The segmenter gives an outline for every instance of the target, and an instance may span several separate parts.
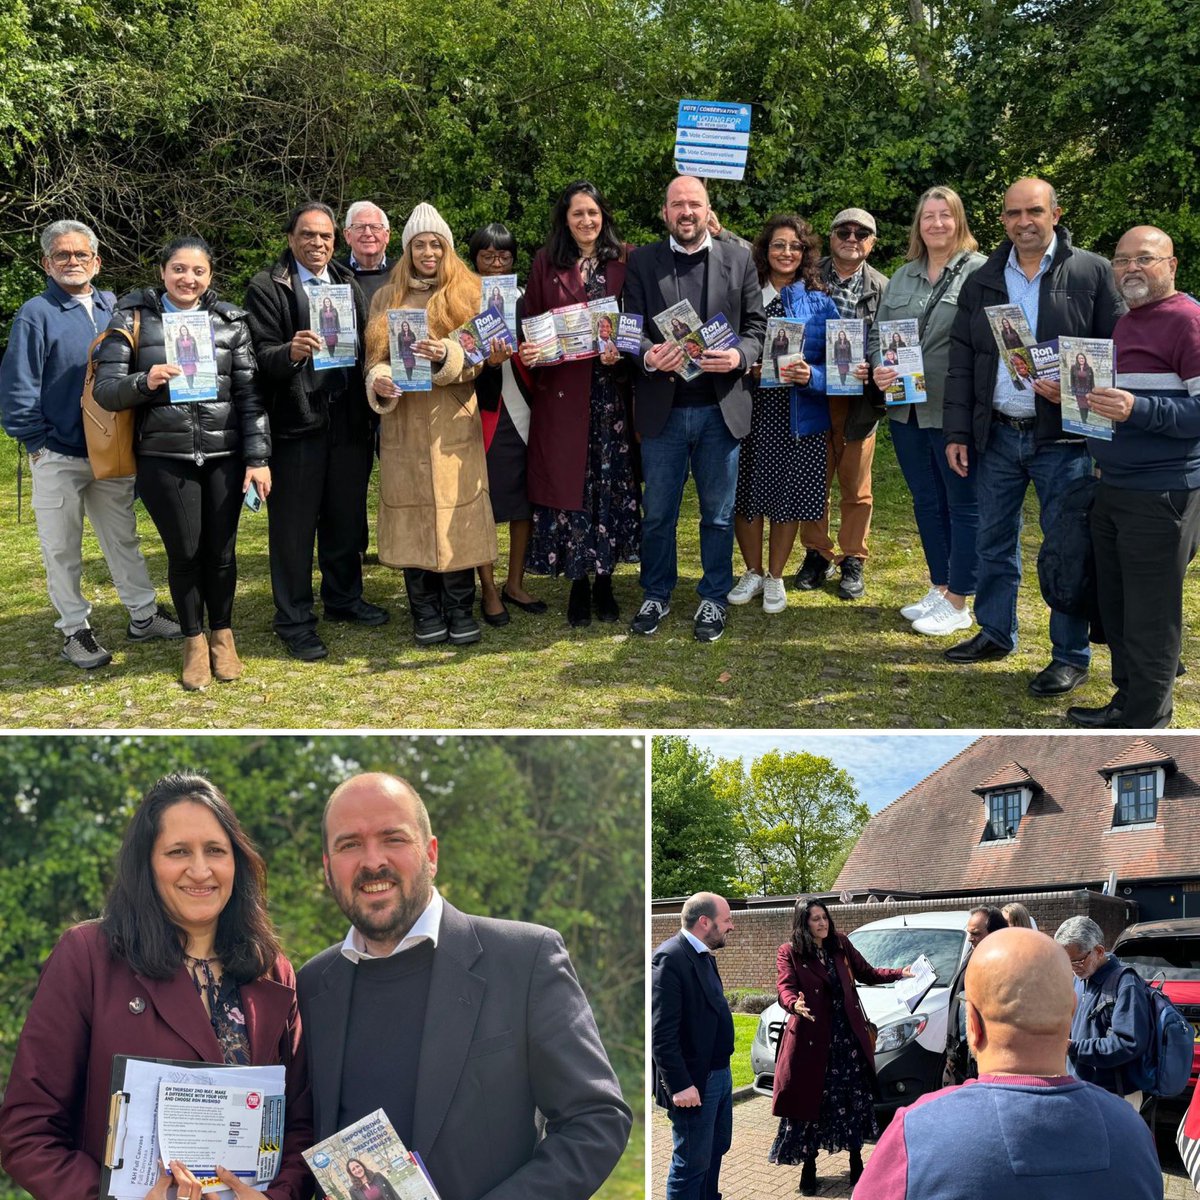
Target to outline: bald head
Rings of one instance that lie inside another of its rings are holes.
[[[383,806],[397,805],[409,813],[427,846],[432,837],[431,824],[427,808],[413,786],[401,777],[383,772],[370,772],[353,776],[334,789],[325,806],[322,818],[322,843],[324,852],[328,854],[330,818],[336,807],[346,801],[374,803]]]
[[[689,251],[697,247],[707,234],[707,223],[710,210],[706,188],[699,178],[688,175],[679,175],[668,187],[662,213],[667,229],[683,249]]]
[[[1151,226],[1135,226],[1125,233],[1117,244],[1113,259],[1113,269],[1118,288],[1130,307],[1139,307],[1175,294],[1175,278],[1177,266],[1172,239],[1161,229]]]
[[[1025,177],[1014,182],[1005,193],[1002,215],[1003,224],[1020,260],[1032,262],[1039,260],[1051,243],[1061,212],[1055,190],[1047,181],[1034,177]]]

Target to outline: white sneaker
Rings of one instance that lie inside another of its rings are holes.
[[[929,590],[919,601],[902,607],[899,611],[902,617],[911,622],[926,615],[938,599],[942,598],[943,593],[936,587],[931,586]]]
[[[764,577],[755,571],[747,569],[732,590],[728,593],[727,598],[730,604],[737,605],[742,605],[747,603],[764,590]]]
[[[915,620],[912,625],[914,632],[934,636],[944,636],[962,630],[969,629],[974,622],[971,613],[966,605],[960,610],[955,608],[944,596],[939,596],[938,600],[925,615]]]
[[[763,580],[763,612],[772,614],[784,611],[787,606],[787,595],[783,578],[775,578],[768,573]]]

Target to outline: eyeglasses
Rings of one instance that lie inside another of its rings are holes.
[[[1078,958],[1069,959],[1070,965],[1074,968],[1082,965],[1091,955],[1093,951],[1090,950]]]
[[[490,249],[486,249],[479,252],[478,257],[480,261],[495,264],[499,264],[512,263],[514,256],[512,252]]]
[[[861,242],[875,236],[873,232],[860,226],[840,226],[834,230],[835,235],[840,239],[844,241],[856,240]]]
[[[1121,270],[1133,267],[1144,269],[1157,262],[1167,260],[1170,256],[1139,255],[1141,256],[1117,256],[1112,259],[1111,263],[1114,270]]]
[[[362,233],[367,232],[377,234],[381,233],[387,230],[388,226],[378,223],[361,223],[357,222],[347,226],[347,229],[356,233]]]
[[[776,252],[789,252],[798,254],[803,252],[804,246],[798,242],[786,242],[777,240],[769,243],[769,249]]]
[[[55,266],[64,267],[73,262],[78,262],[82,265],[87,265],[94,260],[95,254],[90,251],[59,251],[50,255],[50,260]]]

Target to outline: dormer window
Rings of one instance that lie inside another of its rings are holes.
[[[988,813],[988,821],[984,831],[983,841],[1009,840],[1015,837],[1027,801],[1023,803],[1024,794],[1028,789],[1013,789],[987,793],[986,798]]]
[[[1110,784],[1114,806],[1113,827],[1153,824],[1157,817],[1157,803],[1162,798],[1166,771],[1160,767],[1152,767],[1116,773],[1112,776]]]

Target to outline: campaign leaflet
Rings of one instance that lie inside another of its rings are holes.
[[[505,322],[511,331],[517,329],[516,306],[521,293],[517,283],[517,276],[512,274],[485,277],[482,281],[480,312],[490,307],[498,309],[502,314]]]
[[[318,371],[353,366],[357,360],[357,337],[356,316],[351,285],[332,285],[315,285],[308,289],[311,330],[317,335],[321,345],[312,358],[313,369]]]
[[[913,318],[879,322],[882,365],[891,367],[901,374],[885,394],[885,403],[889,405],[926,402],[923,357],[919,342],[918,321]]]
[[[688,377],[693,378],[702,371],[700,360],[706,350],[721,350],[738,347],[741,340],[723,313],[719,313],[708,321],[702,323],[699,329],[678,341],[685,354],[685,365],[694,368],[694,373]]]
[[[516,349],[515,339],[499,310],[490,307],[449,334],[461,347],[468,364],[477,365],[489,356],[492,340],[499,340],[512,349]]]
[[[854,375],[854,369],[864,358],[865,334],[865,322],[860,319],[826,320],[826,395],[862,395],[863,383]]]
[[[164,311],[161,316],[167,364],[182,367],[182,374],[171,379],[168,386],[170,403],[184,403],[196,401],[214,400],[218,398],[218,376],[215,357],[215,343],[211,317],[206,310],[197,309],[177,312]]]
[[[1036,338],[1022,309],[1016,305],[985,306],[984,310],[1002,361],[1008,370],[1014,385],[1021,390],[1028,381],[1029,375],[1026,369],[1032,367],[1031,359],[1018,352],[1035,344]]]
[[[563,361],[575,361],[596,356],[595,343],[591,312],[587,304],[582,302],[552,310],[554,321]]]
[[[619,303],[615,297],[609,296],[588,302],[588,308],[592,325],[594,350],[599,356],[608,351],[619,350],[616,340],[616,336],[619,314]]]
[[[1059,347],[1062,427],[1064,431],[1077,433],[1103,440],[1112,440],[1113,422],[1091,410],[1086,398],[1088,393],[1099,387],[1114,388],[1116,383],[1114,342],[1110,340],[1059,336]]]
[[[703,339],[694,337],[690,348],[684,344],[690,335],[698,335],[701,323],[700,317],[686,298],[669,307],[653,317],[654,321],[663,337],[665,343],[674,343],[684,349],[684,359],[678,370],[684,381],[698,378],[702,371],[695,361],[704,348]]]
[[[384,1110],[380,1108],[302,1152],[324,1195],[330,1200],[357,1200],[365,1196],[381,1197],[394,1195],[401,1200],[441,1200],[423,1164],[399,1139]]]
[[[401,391],[410,392],[432,390],[432,361],[416,354],[413,349],[417,342],[428,338],[427,314],[423,309],[399,309],[387,311],[391,377],[393,382]]]
[[[618,348],[621,352],[640,355],[644,322],[643,315],[634,313],[619,313],[616,342]]]
[[[768,321],[759,384],[763,387],[790,386],[780,379],[780,371],[803,357],[805,322],[788,318],[770,317]]]
[[[537,348],[539,355],[535,365],[549,365],[563,361],[563,355],[557,331],[555,318],[553,312],[545,312],[532,317],[523,318],[522,329],[525,341]]]

